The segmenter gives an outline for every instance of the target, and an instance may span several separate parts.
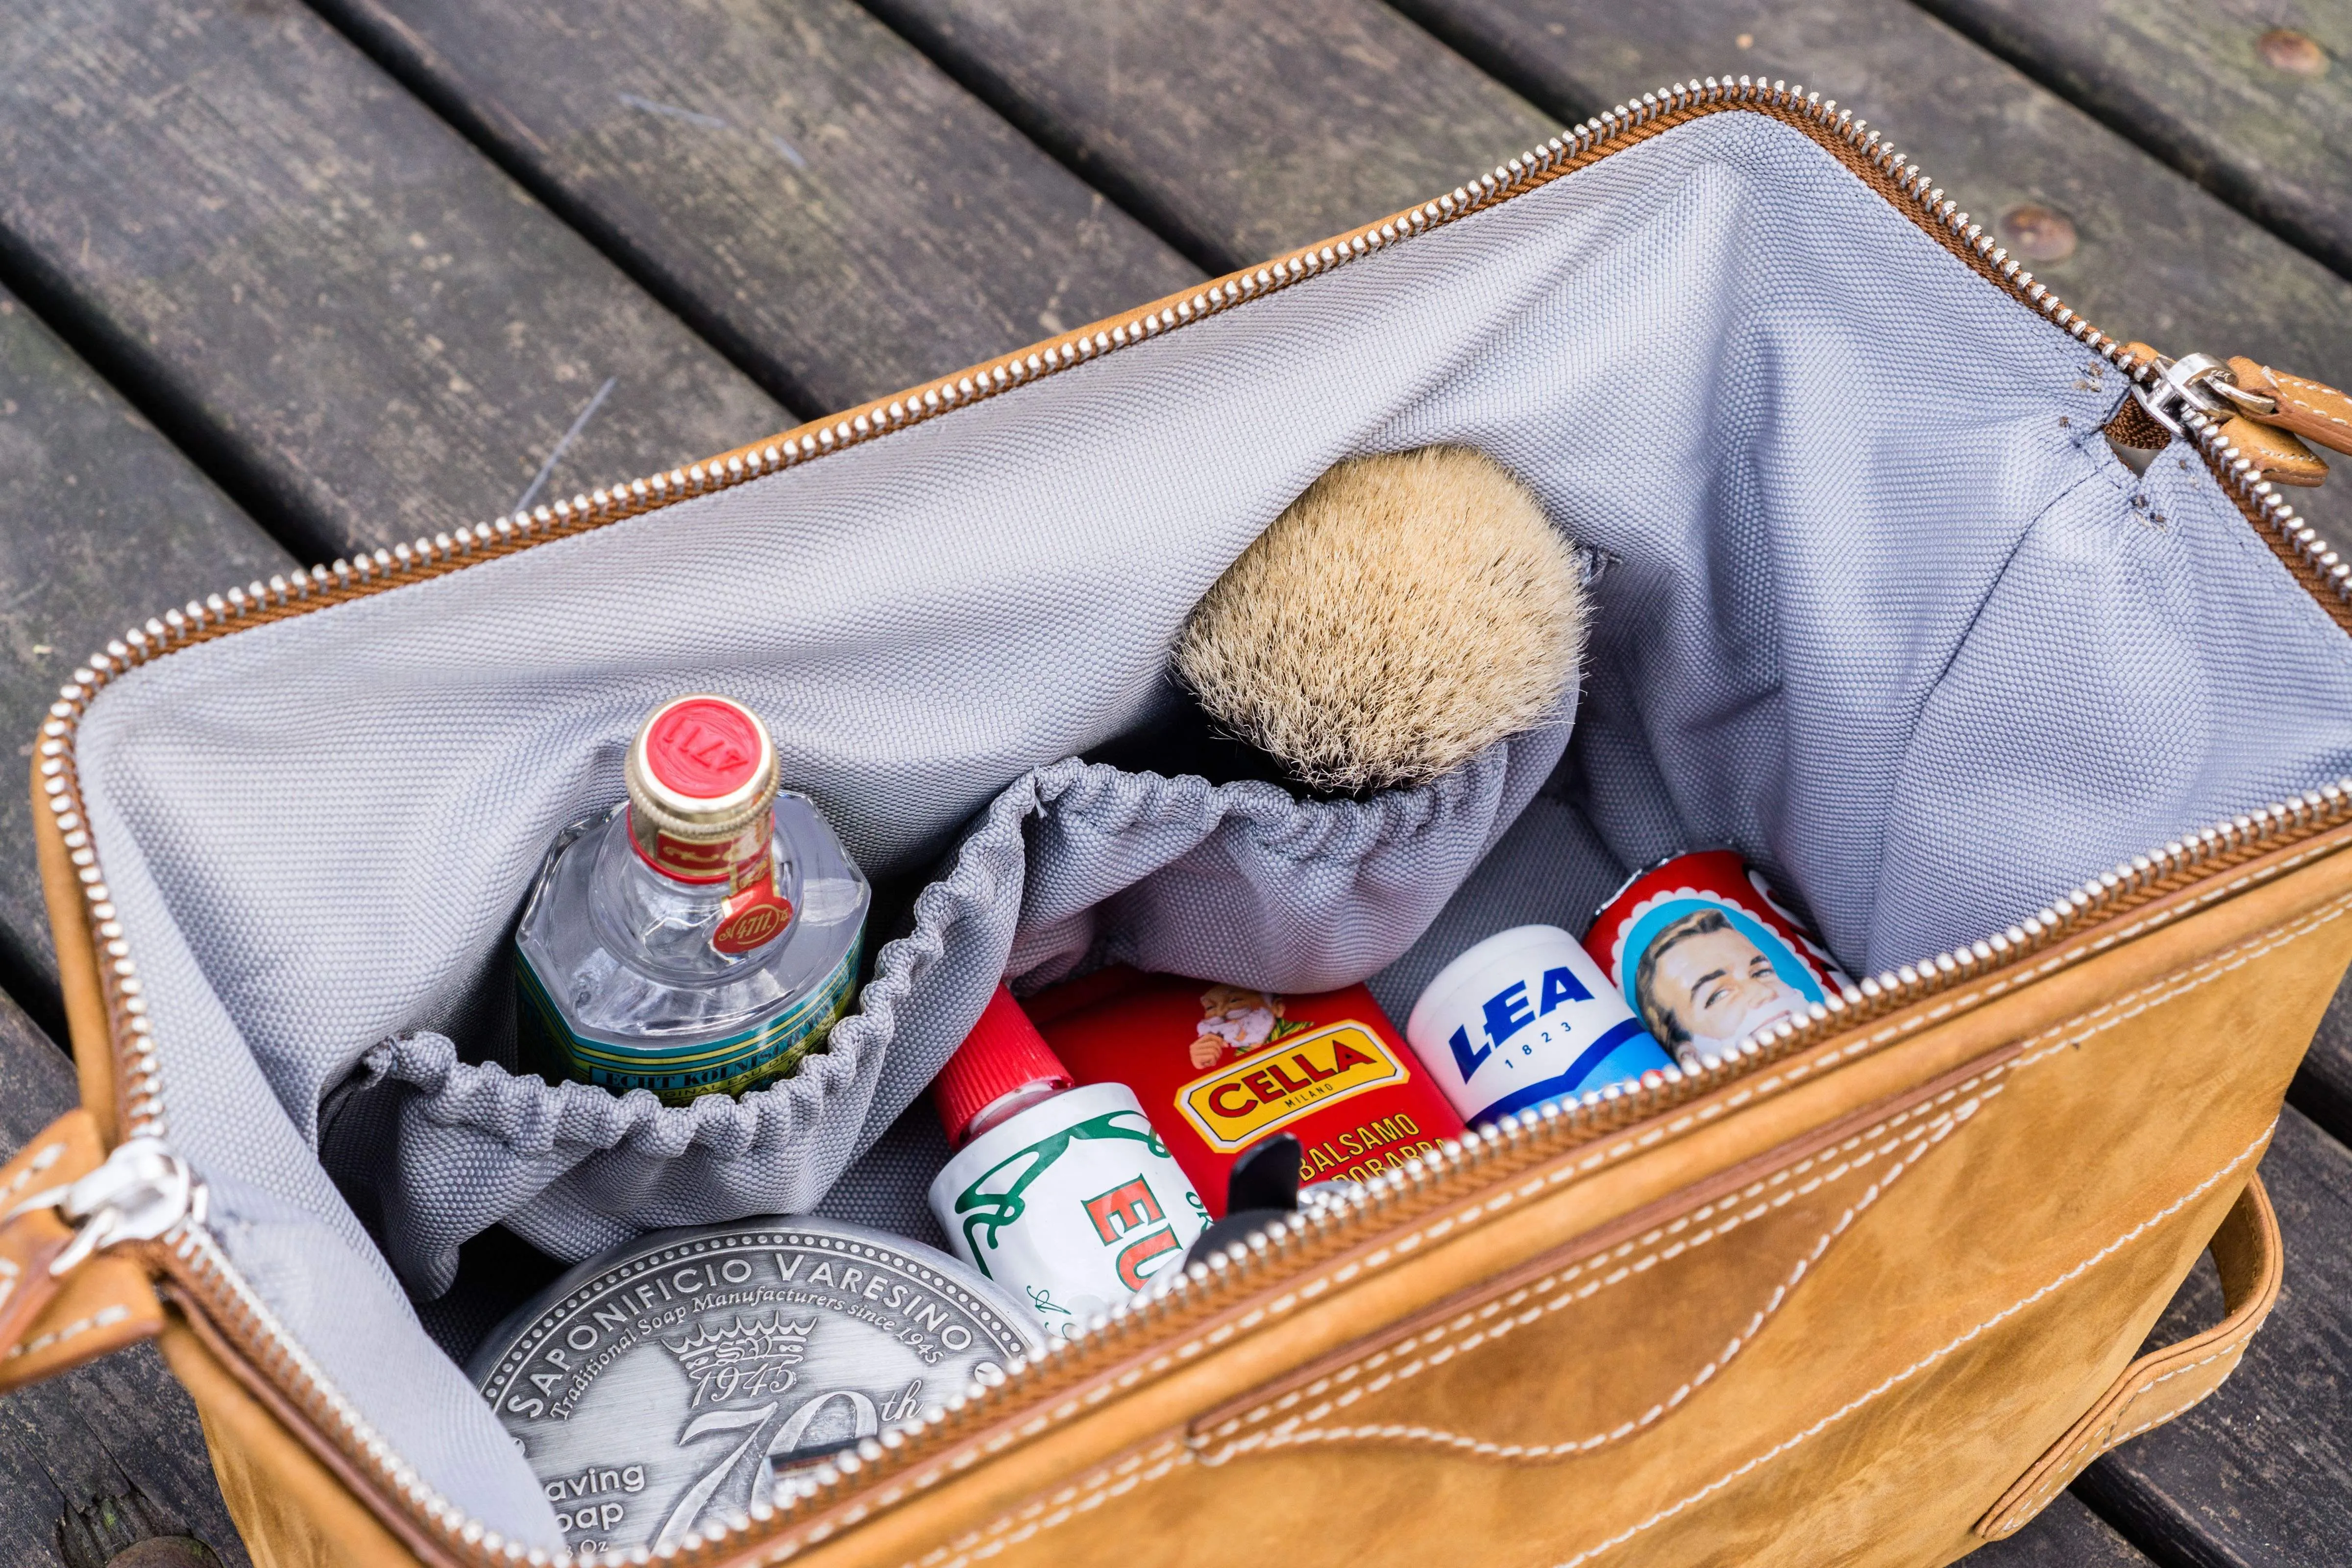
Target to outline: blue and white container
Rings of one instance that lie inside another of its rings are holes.
[[[1405,1031],[1410,1046],[1466,1123],[1473,1126],[1668,1066],[1671,1061],[1580,942],[1559,927],[1530,924],[1502,931],[1462,952],[1430,983],[1412,1010]]]

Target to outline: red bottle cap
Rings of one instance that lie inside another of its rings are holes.
[[[648,867],[677,880],[695,884],[727,883],[732,894],[770,879],[773,801],[778,786],[776,752],[765,727],[749,709],[722,696],[698,694],[673,700],[649,717],[632,743],[625,765],[631,840]],[[774,938],[782,924],[763,917],[765,931],[744,933],[752,946]],[[788,922],[791,906],[777,899],[777,912]]]
[[[1073,1079],[1008,990],[1001,982],[973,1028],[933,1083],[933,1096],[951,1147],[961,1147],[972,1120],[1005,1096],[1033,1084],[1050,1083],[1063,1089],[1071,1086]]]
[[[661,802],[675,812],[688,813],[737,806],[755,795],[773,765],[769,738],[756,717],[742,705],[719,696],[695,695],[673,700],[656,711],[644,725],[641,742],[648,780],[675,798]]]

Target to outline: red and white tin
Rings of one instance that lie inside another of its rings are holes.
[[[1717,849],[1680,855],[1634,877],[1602,907],[1584,939],[1584,946],[1651,1033],[1685,1066],[1723,1053],[1783,1017],[1801,1016],[1829,992],[1851,987],[1829,952],[1734,850]]]

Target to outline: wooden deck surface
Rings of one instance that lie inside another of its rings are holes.
[[[1072,325],[1444,190],[1569,123],[1676,79],[1742,73],[1799,80],[1868,117],[2094,321],[2176,352],[2242,353],[2352,387],[2352,0],[0,0],[0,721],[24,767],[39,713],[80,658],[137,619],[278,570],[429,532],[729,446]],[[2352,994],[2328,1016],[2263,1169],[2289,1234],[2286,1297],[2221,1394],[2100,1463],[2026,1531],[1972,1561],[2054,1568],[2352,1563]],[[0,1563],[66,1563],[58,1521],[99,1498],[129,1495],[241,1564],[184,1398],[146,1351],[0,1400]],[[70,1099],[55,978],[21,787],[0,790],[0,1143],[12,1148]],[[2352,546],[2352,479],[2296,499],[2331,538]],[[2200,1273],[2158,1331],[2174,1338],[2213,1320],[2219,1288]]]

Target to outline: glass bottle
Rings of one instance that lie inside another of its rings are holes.
[[[525,905],[516,935],[519,1044],[523,1068],[625,1090],[641,1087],[677,1105],[710,1092],[735,1094],[789,1071],[847,1009],[856,981],[871,889],[812,800],[779,788],[776,755],[765,726],[744,706],[723,697],[692,694],[663,705],[640,728],[625,762],[625,801],[572,826],[552,846]]]

